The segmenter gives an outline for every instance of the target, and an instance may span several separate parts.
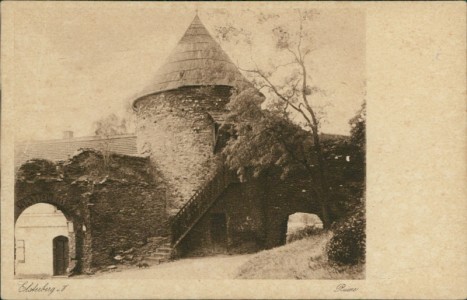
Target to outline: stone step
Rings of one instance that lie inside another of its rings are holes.
[[[163,258],[151,257],[147,257],[143,260],[149,263],[158,264],[165,262],[168,262],[169,260],[169,258]]]

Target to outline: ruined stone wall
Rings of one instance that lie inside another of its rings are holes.
[[[89,233],[83,232],[83,226],[89,226],[89,213],[85,198],[81,196],[88,189],[80,183],[76,182],[73,185],[66,181],[63,170],[60,166],[52,162],[44,160],[32,160],[22,165],[16,175],[15,188],[14,211],[16,221],[24,210],[33,205],[40,203],[45,203],[53,205],[60,209],[63,213],[68,221],[73,223],[73,228],[74,232],[68,234],[70,243],[69,250],[69,268],[75,272],[87,271],[91,269],[92,261],[91,241],[89,237]]]
[[[57,206],[73,224],[76,243],[75,254],[70,256],[72,266],[75,262],[80,265],[81,271],[88,271],[94,268],[115,263],[113,258],[118,252],[143,245],[149,237],[167,235],[167,224],[165,186],[157,173],[152,167],[148,158],[110,155],[105,162],[101,152],[89,150],[82,153],[65,162],[56,163],[40,160],[27,163],[19,170],[15,186],[15,214],[16,218],[28,207],[37,203],[49,203]]]
[[[139,153],[150,153],[151,161],[161,172],[167,184],[168,190],[168,209],[171,214],[175,214],[178,210],[194,193],[202,184],[206,178],[210,177],[215,169],[217,156],[213,153],[215,128],[213,119],[209,116],[212,112],[216,113],[225,112],[225,105],[229,102],[230,92],[230,87],[216,86],[218,87],[186,87],[171,91],[150,95],[136,101],[135,106],[137,117],[137,137]]]

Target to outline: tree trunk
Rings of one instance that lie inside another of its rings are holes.
[[[321,217],[323,224],[323,229],[327,230],[328,228],[329,230],[332,224],[332,220],[330,216],[328,201],[328,200],[323,199],[323,200],[321,203]]]
[[[318,187],[319,193],[319,199],[321,207],[321,217],[323,224],[323,229],[329,229],[333,221],[330,214],[329,207],[329,201],[330,203],[329,194],[329,189],[326,177],[325,168],[325,163],[322,152],[319,135],[317,131],[317,127],[313,128],[311,133],[313,138],[315,151],[318,159],[318,169],[319,189]]]
[[[321,209],[321,217],[324,229],[329,229],[332,223],[329,208],[329,189],[326,177],[325,166],[325,162],[322,151],[319,133],[319,122],[312,107],[308,101],[306,89],[308,88],[307,83],[307,72],[304,59],[300,54],[298,62],[301,67],[303,79],[302,84],[302,103],[310,115],[311,116],[311,120],[302,112],[303,115],[311,128],[311,134],[314,144],[315,152],[318,160],[319,194]]]
[[[331,226],[333,222],[334,221],[329,208],[329,199],[327,194],[322,192],[321,188],[312,183],[311,188],[312,191],[314,191],[314,196],[316,196],[311,199],[311,204],[314,206],[317,202],[319,206],[319,211],[315,213],[319,216],[323,224],[323,229],[330,229]]]

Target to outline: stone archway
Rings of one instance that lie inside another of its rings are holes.
[[[266,248],[272,248],[286,244],[289,218],[289,216],[298,213],[313,214],[319,218],[321,218],[319,214],[320,208],[319,203],[312,201],[313,195],[307,189],[306,181],[300,184],[296,182],[289,183],[291,182],[284,181],[271,185],[271,189],[269,192],[268,204],[264,211],[266,215],[265,232],[266,230]],[[295,183],[295,187],[291,185]]]
[[[63,214],[69,224],[68,238],[67,265],[66,275],[70,275],[79,273],[90,268],[90,256],[86,249],[90,243],[90,237],[85,230],[89,212],[79,206],[72,205],[66,198],[61,198],[48,193],[28,195],[20,198],[15,196],[15,206],[14,210],[15,218],[15,224],[22,213],[28,208],[34,205],[43,203],[52,205],[58,208]]]
[[[39,194],[34,194],[23,197],[19,199],[16,196],[15,201],[15,212],[14,210],[15,216],[15,223],[23,211],[29,207],[36,204],[43,203],[54,205],[62,211],[67,219],[76,219],[81,213],[74,213],[75,208],[69,205],[64,198],[56,197],[50,193],[37,193]]]
[[[304,211],[297,209],[298,210],[293,210],[270,213],[270,219],[268,231],[268,248],[270,248],[285,245],[287,242],[287,237],[289,226],[289,219],[291,215],[298,213],[302,213],[306,214],[313,215],[318,219],[320,218],[315,211]]]
[[[300,212],[296,212],[288,216],[288,220],[286,230],[286,242],[288,243],[319,232],[323,231],[323,222],[317,214],[312,213]]]

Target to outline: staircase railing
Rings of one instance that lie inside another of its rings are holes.
[[[213,176],[199,189],[193,195],[185,204],[173,218],[171,223],[173,248],[175,248],[196,224],[233,180],[231,173],[225,165],[221,164],[216,170]]]

